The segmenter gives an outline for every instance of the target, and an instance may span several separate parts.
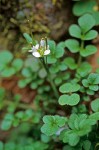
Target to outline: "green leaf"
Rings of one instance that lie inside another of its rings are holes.
[[[74,114],[72,113],[69,118],[68,123],[68,124],[71,129],[75,129],[74,122],[77,117],[78,117],[77,114]]]
[[[85,78],[84,80],[83,78],[82,83],[84,87],[89,87],[89,84],[87,80]]]
[[[85,34],[83,38],[83,40],[91,40],[97,37],[98,33],[98,32],[94,30],[91,30]]]
[[[91,85],[90,84],[89,89],[94,91],[98,91],[99,88],[98,85]]]
[[[0,64],[6,64],[12,61],[13,57],[12,53],[10,51],[6,50],[2,51],[0,53]]]
[[[73,106],[78,104],[80,100],[80,96],[77,94],[73,94],[69,96],[70,95],[63,94],[65,95],[61,95],[59,98],[59,100],[58,100],[60,105],[68,105]]]
[[[4,150],[3,144],[4,143],[0,141],[0,150]]]
[[[99,84],[99,74],[97,73],[91,73],[88,77],[88,82],[91,84]]]
[[[60,92],[63,93],[69,93],[78,91],[80,89],[80,85],[76,83],[66,83],[62,85],[61,85],[59,89]]]
[[[70,35],[76,38],[81,38],[81,30],[79,26],[75,24],[74,24],[70,26],[69,31]]]
[[[56,49],[56,43],[52,40],[48,40],[49,49],[51,50],[51,54],[55,53]]]
[[[18,81],[18,85],[20,88],[24,88],[27,84],[26,80],[24,79]]]
[[[85,33],[90,30],[94,25],[95,27],[95,20],[92,15],[88,14],[86,14],[82,16],[78,19],[78,22],[83,32],[84,33]],[[88,21],[89,20],[91,21]]]
[[[66,58],[65,58],[63,62],[65,62],[63,63],[67,65],[65,66],[67,66],[72,70],[76,69],[77,68],[77,64],[76,64],[74,59],[72,57],[68,57]]]
[[[88,140],[84,141],[83,142],[83,146],[84,150],[90,150],[91,146],[91,142]]]
[[[77,134],[73,133],[69,134],[69,143],[68,141],[69,145],[73,146],[77,145],[78,141],[79,143],[80,138]]]
[[[12,63],[13,68],[14,67],[16,71],[18,71],[22,68],[23,64],[23,63],[22,59],[18,58],[16,60],[15,58],[13,62]]]
[[[1,76],[6,77],[10,77],[15,74],[15,69],[10,67],[6,67],[5,70],[4,69],[1,73]]]
[[[99,112],[96,112],[92,114],[89,116],[89,119],[92,119],[98,121],[99,119]]]
[[[41,78],[45,78],[47,75],[47,73],[45,69],[43,68],[39,70],[41,71],[38,72],[39,77]]]
[[[91,107],[94,112],[99,112],[99,98],[95,99],[95,100],[91,102]]]
[[[61,117],[57,115],[55,116],[47,116],[47,115],[43,117],[43,120],[45,124],[43,125],[41,129],[42,133],[46,134],[48,136],[52,136],[50,135],[56,134],[57,130],[58,132],[59,127],[60,127],[64,126],[66,121],[67,121],[67,118],[65,117]]]
[[[64,44],[65,46],[64,42],[59,42],[61,43],[57,44],[55,56],[57,57],[55,58],[59,58],[63,56],[64,54],[64,46],[65,48]]]
[[[89,45],[84,48],[86,49],[80,49],[80,52],[81,56],[86,57],[93,54],[97,52],[97,50],[96,46],[90,45]]]
[[[65,44],[68,49],[73,53],[75,53],[79,51],[80,49],[79,42],[77,40],[71,39],[69,39],[65,41]]]
[[[6,114],[6,117],[5,115],[4,119],[1,124],[1,129],[5,131],[9,130],[11,128],[13,121],[13,117],[14,119],[13,114]]]
[[[29,34],[25,33],[23,35],[26,40],[28,43],[32,43],[33,41]]]
[[[94,95],[94,91],[89,89],[87,89],[87,94],[90,95]]]
[[[54,55],[48,55],[47,58],[47,63],[50,64],[56,63],[57,60]]]
[[[90,64],[86,62],[84,62],[78,67],[77,72],[81,77],[85,77],[87,75],[91,72],[92,68]]]
[[[73,11],[74,15],[79,16],[80,16],[86,13],[92,13],[93,11],[93,7],[96,6],[96,1],[90,0],[90,2],[88,1],[80,1],[76,3],[75,4],[73,8]]]

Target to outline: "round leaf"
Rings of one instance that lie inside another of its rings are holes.
[[[80,50],[79,43],[78,41],[73,39],[68,39],[70,40],[66,40],[65,44],[68,49],[73,53],[75,53],[79,51]]]
[[[18,71],[22,68],[23,64],[23,63],[22,59],[16,58],[18,59],[15,59],[12,63],[13,68],[14,67],[16,71]]]
[[[59,89],[60,92],[63,93],[69,93],[78,91],[80,89],[80,85],[76,83],[66,83],[62,85],[61,85]]]
[[[78,19],[78,22],[83,32],[84,33],[85,33],[90,30],[94,25],[95,27],[95,20],[92,15],[88,14],[86,14],[82,16]],[[91,21],[88,21],[89,20]]]
[[[83,40],[91,40],[97,37],[98,34],[97,31],[93,30],[91,30],[85,34],[83,38]]]
[[[70,35],[76,38],[81,38],[81,30],[79,26],[75,24],[74,24],[70,26],[69,31]]]
[[[6,64],[12,61],[13,57],[12,53],[10,51],[4,50],[5,51],[1,51],[0,54],[0,64]]]
[[[91,102],[91,107],[94,112],[99,112],[99,98],[95,99],[95,100]]]
[[[77,94],[73,94],[69,96],[70,95],[63,94],[65,95],[60,96],[59,100],[59,104],[62,105],[67,105],[65,104],[72,106],[77,105],[78,104],[80,100],[80,96]]]

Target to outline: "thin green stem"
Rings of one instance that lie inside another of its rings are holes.
[[[48,68],[43,58],[40,59],[42,64],[43,64],[43,66],[45,69],[47,73],[49,80],[50,83],[53,90],[55,94],[56,98],[59,98],[59,94],[55,85],[52,78]]]
[[[78,66],[81,64],[82,60],[82,56],[80,55],[79,54],[78,62]],[[84,47],[84,41],[82,39],[81,44],[81,49],[85,48]]]

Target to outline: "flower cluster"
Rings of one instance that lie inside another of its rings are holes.
[[[39,44],[37,44],[34,46],[33,46],[31,50],[28,51],[33,53],[31,54],[36,57],[43,57],[44,55],[48,55],[50,53],[49,46],[47,43],[47,39],[42,38]]]

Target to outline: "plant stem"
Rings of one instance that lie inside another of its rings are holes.
[[[59,94],[55,85],[52,78],[48,68],[43,58],[40,59],[42,64],[43,64],[43,66],[45,69],[47,73],[49,80],[50,83],[53,90],[55,94],[56,98],[59,98]]]
[[[78,66],[81,64],[82,60],[82,56],[80,55],[79,54],[78,62]],[[85,48],[84,47],[84,41],[82,39],[81,44],[81,49]]]

